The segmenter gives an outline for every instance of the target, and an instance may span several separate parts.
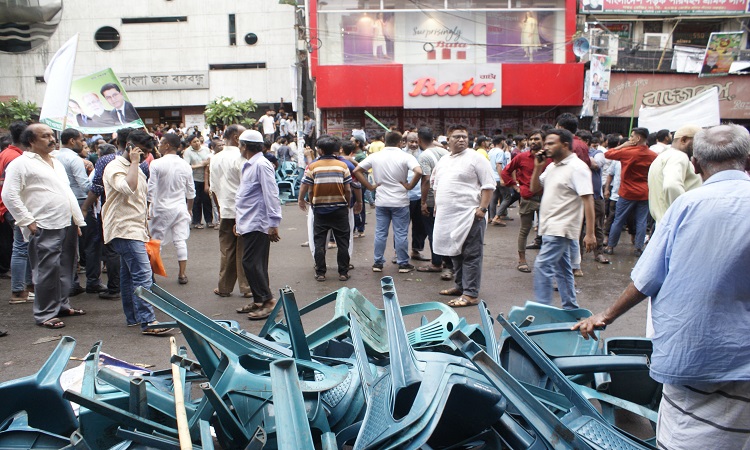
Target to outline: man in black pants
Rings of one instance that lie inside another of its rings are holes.
[[[271,291],[268,272],[268,265],[271,242],[278,242],[280,238],[278,230],[282,215],[278,187],[276,183],[273,164],[263,156],[264,145],[263,136],[256,130],[246,130],[240,136],[240,147],[242,154],[247,160],[242,165],[236,205],[236,219],[235,232],[242,237],[244,249],[242,265],[250,286],[254,302],[237,311],[241,313],[247,312],[249,320],[260,320],[268,317],[277,303]]]
[[[338,251],[337,258],[339,281],[349,280],[349,246],[350,230],[348,205],[352,196],[351,189],[352,178],[348,166],[336,158],[335,153],[339,151],[342,142],[336,137],[324,135],[319,138],[316,146],[322,154],[317,160],[307,166],[299,194],[299,208],[307,212],[305,195],[309,195],[309,201],[313,209],[313,232],[315,268],[315,280],[325,282],[326,264],[326,242],[329,231],[333,232]],[[358,214],[362,206],[361,201],[354,205],[354,213]]]

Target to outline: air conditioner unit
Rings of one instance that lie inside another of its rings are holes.
[[[669,33],[644,33],[644,42],[646,50],[659,50],[663,49],[667,46],[669,39]]]

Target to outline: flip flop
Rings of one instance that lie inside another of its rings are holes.
[[[71,308],[70,309],[62,311],[61,310],[58,316],[59,317],[63,317],[80,316],[84,315],[87,313],[83,310],[81,309],[77,309]]]
[[[242,314],[250,313],[256,311],[261,308],[255,303],[251,303],[251,304],[246,305],[241,308],[236,309],[236,312]]]
[[[37,325],[45,328],[52,329],[57,329],[65,327],[65,323],[60,320],[56,318],[53,318],[41,323],[38,323]]]
[[[458,295],[462,295],[461,291],[454,287],[454,288],[442,290],[438,293],[441,295],[451,296]]]
[[[447,302],[448,306],[455,308],[474,306],[479,303],[479,299],[473,300],[473,301],[462,295],[458,297],[451,300]]]
[[[218,288],[215,288],[213,291],[214,294],[221,297],[229,297],[233,294],[229,293],[221,293]]]
[[[319,282],[327,281],[326,280],[326,276],[322,274],[318,275],[315,275],[315,280]]]
[[[611,261],[602,254],[599,254],[594,258],[596,262],[603,264],[609,264],[610,262]]]
[[[524,273],[530,273],[531,271],[527,263],[519,263],[517,267],[517,270]]]
[[[273,299],[268,301],[263,304],[264,305],[268,304],[269,302],[273,302],[268,306],[260,307],[256,310],[247,314],[248,320],[262,320],[268,318],[271,314],[276,305],[276,301],[277,300]]]
[[[442,272],[442,268],[438,267],[430,266],[421,266],[423,267],[418,267],[417,270],[419,272]]]

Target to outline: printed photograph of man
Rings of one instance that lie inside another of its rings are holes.
[[[121,89],[116,83],[108,83],[103,85],[100,91],[102,95],[113,108],[109,113],[111,118],[115,123],[124,125],[140,119],[134,107],[130,102],[126,101],[122,94]]]
[[[83,106],[82,113],[76,116],[79,126],[91,127],[106,126],[112,126],[116,124],[104,107],[98,94],[94,92],[90,92],[82,95]]]

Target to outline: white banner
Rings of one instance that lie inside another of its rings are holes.
[[[465,65],[403,65],[403,89],[404,109],[460,108],[501,108],[501,64],[467,64]]]
[[[720,125],[719,91],[717,87],[713,87],[684,102],[673,105],[660,107],[641,107],[639,111],[638,126],[654,130],[664,129],[675,130],[686,124],[692,124],[704,127]]]
[[[62,120],[67,114],[69,98],[73,79],[73,73],[78,41],[78,33],[71,38],[55,53],[47,67],[44,74],[44,79],[47,85],[40,115],[40,120],[49,119],[58,119]]]

